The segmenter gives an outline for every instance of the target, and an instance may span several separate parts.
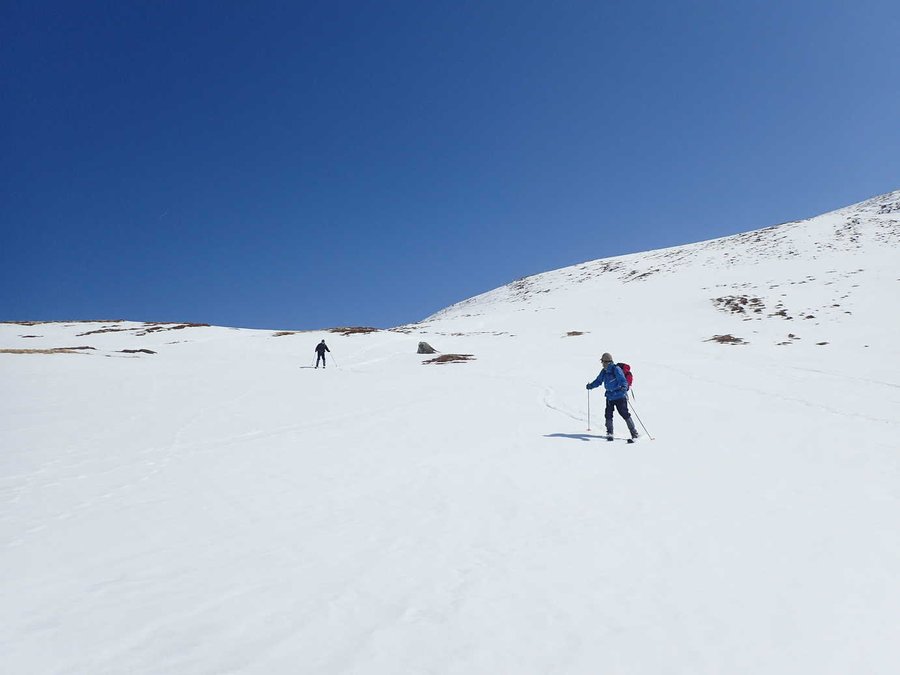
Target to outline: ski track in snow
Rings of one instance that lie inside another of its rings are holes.
[[[790,366],[790,368],[799,372],[809,372],[833,377],[836,381],[836,385],[840,380],[852,380],[860,382],[864,384],[872,384],[896,389],[900,389],[900,383],[888,382],[871,378],[857,377],[851,372],[839,374],[833,371],[821,370],[794,366]]]
[[[662,365],[661,367],[685,377],[718,387],[754,393],[762,397],[771,397],[787,402],[824,411],[841,418],[847,415],[847,408],[837,408],[821,402],[815,402],[795,396],[787,395],[778,390],[772,391],[756,387],[747,386],[696,375],[690,372],[671,366]],[[873,417],[862,412],[854,411],[854,417],[861,420],[894,425],[900,425],[900,420],[892,418]],[[840,376],[833,376],[835,380],[834,389],[836,392],[841,385]],[[834,397],[846,402],[837,392]],[[855,378],[865,382],[863,378]],[[865,402],[860,405],[865,406]]]

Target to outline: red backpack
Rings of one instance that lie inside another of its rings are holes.
[[[616,363],[616,366],[622,370],[628,385],[629,389],[632,387],[633,381],[633,377],[630,365],[626,363]]]

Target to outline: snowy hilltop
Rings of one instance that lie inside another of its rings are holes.
[[[528,277],[454,305],[420,322],[385,330],[351,327],[317,331],[245,330],[186,323],[110,321],[0,324],[0,652],[9,673],[49,674],[156,673],[556,673],[701,674],[894,673],[900,660],[897,634],[900,496],[900,190],[817,217],[700,243],[588,262]],[[584,388],[598,373],[603,351],[631,365],[635,376],[632,403],[642,437],[633,445],[603,439],[603,393]],[[327,342],[326,369],[313,368],[319,341]],[[434,346],[437,354],[416,354],[420,341]]]

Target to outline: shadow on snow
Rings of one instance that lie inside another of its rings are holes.
[[[574,434],[555,433],[544,435],[548,438],[565,438],[584,441],[588,441],[592,439],[601,439],[606,440],[606,435],[598,435],[586,433]]]

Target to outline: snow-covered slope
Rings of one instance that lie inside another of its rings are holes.
[[[850,673],[894,673],[900,660],[900,539],[896,533],[900,510],[900,191],[819,217],[698,244],[596,261],[533,276],[448,308],[419,324],[372,332],[279,332],[131,322],[0,324],[0,652],[10,673]],[[585,392],[604,350],[634,366],[637,414],[652,434],[633,445],[602,440],[602,397]],[[419,340],[470,361],[430,365],[415,351]],[[312,369],[313,346],[324,337],[335,359],[325,371]]]

